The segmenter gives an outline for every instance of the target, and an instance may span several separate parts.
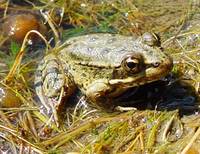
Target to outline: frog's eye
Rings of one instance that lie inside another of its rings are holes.
[[[141,62],[140,58],[132,56],[129,56],[125,58],[122,63],[123,68],[128,72],[135,73],[136,73],[140,70]]]
[[[143,43],[144,43],[150,46],[161,46],[161,44],[160,37],[155,33],[151,33],[147,32],[142,35]]]

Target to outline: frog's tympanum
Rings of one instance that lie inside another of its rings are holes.
[[[52,116],[55,121],[58,121],[57,111],[63,97],[67,97],[71,95],[77,87],[79,88],[89,101],[101,107],[107,108],[111,107],[115,103],[115,99],[126,92],[130,88],[146,84],[160,79],[169,73],[172,67],[172,61],[170,57],[165,54],[160,46],[160,40],[155,34],[147,33],[143,34],[141,37],[131,36],[124,36],[117,34],[112,34],[100,33],[98,34],[91,34],[72,38],[68,40],[62,45],[62,49],[56,52],[53,52],[45,56],[39,65],[36,73],[35,82],[36,92],[41,102],[46,109]]]

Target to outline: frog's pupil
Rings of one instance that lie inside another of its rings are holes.
[[[137,64],[133,62],[129,62],[128,61],[127,66],[132,69],[136,67]]]

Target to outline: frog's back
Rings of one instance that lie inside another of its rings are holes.
[[[116,61],[117,64],[119,60],[119,58],[123,57],[124,54],[128,52],[138,51],[140,47],[140,45],[137,46],[137,37],[135,36],[124,36],[117,34],[97,33],[99,34],[92,34],[80,36],[72,38],[71,38],[66,42],[67,46],[62,52],[62,54],[70,54],[75,56],[73,57],[79,57],[79,61],[81,57],[85,60],[92,61],[100,62],[105,61],[110,62],[111,58],[112,60],[113,65]]]

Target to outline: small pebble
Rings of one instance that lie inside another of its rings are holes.
[[[15,15],[8,15],[3,24],[2,25],[2,30],[4,35],[7,36],[13,40],[17,42],[22,42],[26,34],[31,30],[36,30],[42,33],[45,31],[45,27],[41,23],[36,17],[35,15],[31,14],[19,14]],[[31,35],[31,39],[35,40],[37,35]]]

